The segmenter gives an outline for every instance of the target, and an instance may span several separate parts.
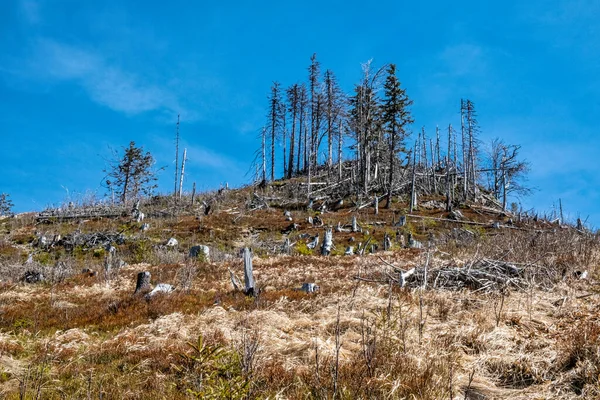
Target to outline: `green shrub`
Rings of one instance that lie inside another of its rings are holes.
[[[313,254],[313,250],[308,248],[306,243],[302,242],[298,242],[296,246],[296,248],[297,252],[301,255],[311,255]]]

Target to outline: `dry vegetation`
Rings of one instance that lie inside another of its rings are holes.
[[[205,216],[201,206],[181,207],[159,198],[142,205],[151,228],[144,232],[129,218],[55,220],[36,223],[33,215],[0,221],[0,393],[3,398],[79,399],[84,398],[121,399],[181,398],[382,399],[563,399],[600,397],[599,253],[597,236],[543,222],[526,222],[504,229],[415,218],[399,229],[390,224],[406,211],[404,201],[374,216],[372,207],[359,210],[352,204],[320,216],[326,225],[348,224],[354,214],[368,233],[334,233],[334,255],[325,258],[307,249],[299,235],[322,233],[324,228],[307,225],[306,217],[314,214],[288,204],[254,211],[251,189],[204,195],[212,201],[212,212]],[[485,290],[438,288],[403,288],[384,282],[368,282],[354,278],[382,276],[389,264],[404,270],[427,265],[431,272],[448,265],[467,268],[475,261],[483,258],[518,263],[531,271],[522,286]],[[109,274],[104,272],[105,249],[81,246],[68,250],[58,244],[48,249],[35,248],[36,233],[68,235],[75,233],[121,232],[127,240],[114,246],[127,264]],[[253,247],[255,277],[262,291],[255,299],[232,290],[228,268],[241,273],[240,247]],[[147,299],[133,295],[136,273],[150,270],[153,284],[161,282],[176,285],[176,292]],[[395,239],[391,251],[382,252],[383,234],[394,236],[410,232],[423,241],[433,238],[431,249],[405,249]],[[283,231],[290,223],[281,214],[288,208],[302,228],[290,234],[291,242],[298,242],[292,255],[282,255]],[[364,242],[370,235],[381,248],[375,255],[342,256],[350,241]],[[461,210],[468,220],[488,223],[505,220],[509,217],[466,207]],[[189,247],[200,244],[211,246],[211,261],[187,258]],[[28,270],[42,271],[45,281],[31,285],[20,280]],[[322,290],[310,295],[296,289],[306,282],[316,282]],[[447,212],[422,209],[419,215],[446,218]],[[177,250],[163,246],[171,236],[180,241]],[[588,271],[587,279],[576,279],[576,271]],[[95,270],[98,274],[81,273],[83,268]]]

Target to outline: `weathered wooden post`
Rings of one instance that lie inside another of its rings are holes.
[[[244,293],[248,296],[255,296],[255,284],[253,275],[252,258],[252,253],[250,249],[246,247],[243,252],[244,270],[244,276],[245,286]]]
[[[150,272],[146,271],[138,273],[137,278],[136,286],[134,294],[143,293],[147,292],[151,289],[150,282],[151,276]]]

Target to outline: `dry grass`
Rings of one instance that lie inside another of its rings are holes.
[[[565,229],[546,229],[541,224],[532,231],[480,229],[467,244],[451,234],[452,224],[417,221],[404,228],[425,239],[432,233],[437,244],[430,261],[432,267],[450,262],[460,265],[478,256],[534,264],[551,277],[552,286],[530,285],[528,289],[501,294],[466,291],[410,290],[354,280],[355,276],[381,271],[384,267],[377,255],[336,257],[277,255],[274,245],[283,241],[280,231],[288,225],[279,208],[248,212],[239,206],[250,199],[248,192],[225,192],[216,212],[207,216],[189,206],[181,216],[149,219],[152,228],[143,234],[132,227],[125,244],[118,246],[118,253],[128,264],[115,272],[113,279],[77,273],[82,266],[102,271],[102,258],[94,257],[93,249],[80,255],[51,250],[49,254],[71,264],[71,272],[60,279],[32,285],[18,283],[33,228],[18,221],[0,241],[0,394],[5,398],[44,398],[55,399],[105,398],[134,399],[159,398],[402,399],[469,399],[594,398],[599,395],[600,336],[597,238]],[[262,291],[255,299],[231,290],[228,268],[242,275],[237,248],[251,243],[258,246],[254,260],[255,277]],[[176,285],[176,292],[149,299],[133,295],[136,273],[150,270],[153,284],[161,282]],[[378,254],[403,270],[425,263],[425,251],[400,248],[397,244],[393,251]],[[373,222],[390,221],[395,210],[381,210],[377,217],[362,209],[358,218],[376,241],[382,241],[386,229]],[[187,259],[187,250],[194,244],[208,244],[219,257],[211,262]],[[90,230],[114,231],[129,223],[123,219],[85,222]],[[353,212],[346,208],[323,216],[326,224],[349,223]],[[294,210],[294,218],[302,224],[301,233],[315,234],[323,229],[306,225],[307,212]],[[367,235],[346,233],[334,236],[334,242],[343,248],[352,236],[363,241]],[[321,285],[319,294],[309,294],[296,290],[306,281]],[[168,250],[160,246],[171,236],[181,241],[178,249]],[[577,281],[571,276],[574,270],[588,270],[592,279]],[[78,227],[70,223],[54,225],[48,231],[65,232]],[[467,215],[485,221],[494,217],[465,210]],[[424,213],[443,217],[445,213],[433,210]],[[164,209],[174,205],[158,203],[154,206]]]

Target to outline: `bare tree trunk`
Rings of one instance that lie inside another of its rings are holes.
[[[466,149],[465,127],[464,122],[464,103],[461,98],[461,124],[462,146],[462,151],[463,173],[463,197],[466,202],[468,195],[468,168],[469,162],[467,158]]]
[[[267,128],[263,127],[262,134],[262,182],[266,182],[267,171],[266,162],[266,129]]]
[[[178,113],[178,120],[176,126],[176,150],[175,169],[174,190],[174,194],[172,195],[176,196],[177,192],[178,180],[178,159],[179,139],[180,115]]]
[[[183,186],[185,169],[185,165],[187,158],[187,149],[185,148],[184,150],[182,162],[180,179],[179,190],[179,198],[183,197],[182,196],[183,190]]]
[[[195,198],[196,190],[196,184],[197,183],[193,182],[193,186],[191,200],[191,204],[193,207]]]
[[[338,180],[341,181],[342,179],[342,149],[343,139],[342,134],[343,130],[342,125],[342,121],[340,118],[338,137]]]
[[[417,144],[415,144],[415,147],[413,155],[412,181],[411,188],[411,196],[410,203],[409,212],[413,212],[416,206],[417,201],[416,198],[416,162]]]
[[[434,161],[435,155],[433,147],[433,142],[430,138],[430,148],[432,160],[432,169],[431,167],[432,172],[433,188],[434,194],[438,195],[437,194],[437,190],[436,173],[436,164]]]
[[[435,145],[437,158],[436,168],[438,168],[441,166],[441,162],[440,151],[441,153],[440,144],[440,139],[439,128],[440,127],[436,126],[436,147]]]
[[[290,141],[290,145],[289,164],[287,170],[287,179],[291,179],[293,174],[294,168],[294,162],[295,142],[295,138],[297,119],[297,102],[298,104],[297,96],[297,92],[294,98],[295,104],[292,105],[292,125]],[[297,89],[296,87],[296,93]]]
[[[502,206],[503,210],[506,210],[507,198],[507,189],[508,183],[506,180],[507,178],[506,169],[503,168],[502,172],[503,188],[503,199]],[[563,222],[562,219],[562,203],[561,206],[561,223]]]
[[[252,258],[252,253],[250,249],[246,247],[243,251],[244,271],[244,280],[245,286],[244,293],[249,296],[255,296],[255,284],[253,275]]]
[[[287,166],[286,162],[287,158],[287,144],[286,140],[287,140],[286,134],[287,136],[286,127],[286,116],[285,109],[283,106],[282,117],[282,128],[283,150],[283,178],[287,177]]]
[[[450,171],[449,160],[449,156],[447,156],[446,159],[446,165],[447,163],[446,172],[446,211],[449,212],[451,211],[451,186]]]

